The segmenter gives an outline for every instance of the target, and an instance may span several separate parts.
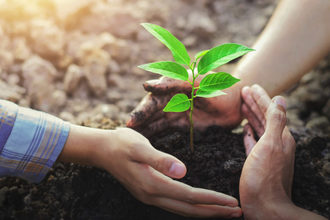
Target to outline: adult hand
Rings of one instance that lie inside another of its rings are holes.
[[[154,205],[174,213],[186,216],[203,217],[223,217],[228,218],[242,215],[236,199],[227,195],[213,191],[199,188],[194,188],[190,186],[172,179],[173,178],[182,178],[186,173],[186,167],[181,161],[170,155],[159,151],[152,147],[148,140],[140,134],[133,130],[128,128],[123,128],[110,131],[106,139],[99,145],[96,158],[97,166],[104,168],[122,183],[136,198],[149,205]]]
[[[187,82],[164,77],[159,79],[147,81],[144,85],[145,90],[149,92],[131,114],[131,119],[127,122],[127,126],[134,129],[147,136],[154,134],[169,127],[189,127],[188,112],[178,113],[167,113],[163,112],[163,109],[174,94],[179,93],[191,94],[191,85]],[[237,84],[223,91],[228,94],[212,98],[196,98],[194,104],[193,121],[194,119],[194,127],[201,130],[211,125],[216,125],[229,127],[233,127],[241,121],[240,104],[241,106],[240,89],[240,85]],[[197,87],[203,76],[199,76],[196,80],[196,85]]]
[[[291,200],[291,192],[294,164],[295,146],[295,142],[286,125],[285,105],[285,100],[281,97],[276,97],[271,100],[265,91],[259,85],[255,85],[250,88],[245,86],[242,90],[242,95],[244,103],[242,106],[242,111],[250,123],[244,127],[244,142],[247,155],[247,158],[242,171],[240,182],[240,200],[245,219],[263,219],[267,218],[274,219],[302,219],[298,217],[302,210],[295,206]],[[254,139],[252,127],[260,138],[258,142]]]

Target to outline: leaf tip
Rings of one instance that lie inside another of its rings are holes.
[[[147,64],[143,64],[136,66],[141,69],[145,69],[145,65]]]

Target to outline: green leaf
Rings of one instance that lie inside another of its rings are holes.
[[[162,62],[157,62],[153,63],[145,64],[138,66],[139,68],[155,73],[160,74],[164,76],[185,81],[188,80],[188,73],[186,69],[182,66],[181,65],[174,62],[168,61],[160,61]]]
[[[210,98],[222,95],[226,95],[226,93],[221,91],[222,90],[209,91],[200,89],[198,90],[197,91],[196,96],[199,97]]]
[[[173,35],[168,31],[160,26],[154,24],[146,23],[142,23],[141,25],[149,32],[164,44],[171,51],[175,61],[181,64],[184,64],[189,66],[190,62],[190,58],[186,49],[184,45]]]
[[[168,103],[163,110],[165,112],[182,112],[188,110],[190,107],[190,101],[187,96],[187,95],[181,93],[179,94],[174,95]]]
[[[251,51],[254,51],[254,49],[249,48],[245,46],[233,43],[227,43],[229,44],[224,44],[211,49],[203,56],[198,65],[198,73],[202,75],[203,74],[207,73],[207,72],[216,68],[231,61],[232,60],[237,58]]]
[[[234,77],[227,73],[223,72],[219,72],[219,73],[210,74],[204,77],[200,83],[199,88],[205,91],[210,91],[221,90],[229,87],[241,80]]]
[[[199,58],[204,56],[209,50],[205,50],[198,52],[195,56],[195,60],[198,60]]]

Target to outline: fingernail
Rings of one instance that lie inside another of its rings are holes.
[[[253,84],[251,87],[251,88],[258,89],[260,88],[260,85],[256,84]]]
[[[282,106],[286,111],[286,103],[285,99],[279,96],[278,96],[274,98],[274,100],[276,104]]]
[[[249,87],[248,86],[244,86],[242,89],[242,91],[246,92],[247,91]]]
[[[185,166],[179,163],[174,162],[174,164],[173,162],[169,170],[170,174],[174,175],[175,176],[180,176],[184,175],[185,171]]]

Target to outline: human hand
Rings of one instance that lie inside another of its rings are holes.
[[[151,136],[153,134],[171,127],[189,127],[188,112],[176,113],[169,112],[167,113],[163,112],[163,109],[174,94],[179,92],[189,94],[191,93],[191,85],[187,82],[164,77],[159,79],[147,81],[144,85],[145,90],[149,92],[131,114],[131,119],[127,122],[127,126],[134,129],[147,136]],[[216,125],[229,127],[233,127],[241,121],[240,104],[241,106],[240,89],[240,85],[239,83],[223,91],[228,94],[212,98],[196,98],[193,115],[194,125],[195,128],[201,130],[211,125]],[[203,77],[203,76],[199,76],[196,80],[197,86]]]
[[[170,155],[159,151],[152,147],[147,139],[132,129],[126,128],[121,128],[109,132],[106,139],[102,141],[98,147],[96,158],[96,165],[103,168],[109,172],[117,179],[139,200],[147,204],[157,206],[171,212],[186,216],[203,217],[223,217],[227,218],[240,216],[241,212],[236,199],[227,195],[213,191],[199,188],[194,188],[190,186],[172,179],[173,178],[179,179],[185,176],[186,172],[186,167],[181,161]]]
[[[288,216],[295,213],[296,208],[291,201],[291,191],[293,176],[295,148],[295,142],[286,125],[285,104],[285,100],[281,97],[276,97],[271,100],[265,91],[258,84],[251,87],[245,87],[241,90],[244,103],[242,105],[242,111],[249,122],[244,129],[244,143],[247,155],[247,158],[243,167],[240,182],[240,200],[245,219],[263,219],[271,217],[275,219],[293,219]],[[254,139],[252,127],[260,138],[258,142]],[[283,214],[288,217],[283,218]]]

